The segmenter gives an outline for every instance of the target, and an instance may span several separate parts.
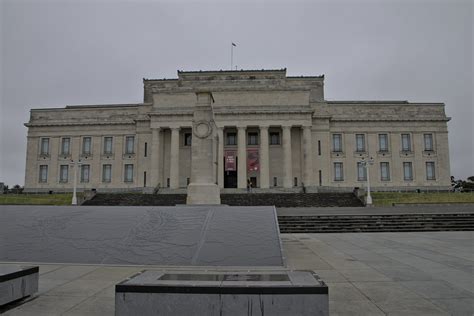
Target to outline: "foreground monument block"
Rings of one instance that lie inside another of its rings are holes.
[[[4,305],[31,295],[38,291],[38,283],[39,267],[23,267],[16,265],[0,265],[0,306]]]
[[[145,271],[117,285],[115,297],[115,312],[116,316],[135,315],[252,315],[329,315],[328,302],[328,289],[326,285],[310,272],[301,271],[218,272],[195,270],[193,271],[166,272],[160,271]]]
[[[215,124],[213,119],[212,104],[214,101],[212,94],[209,92],[196,92],[197,102],[195,110],[193,114],[193,135],[195,136],[192,141],[192,165],[191,182],[188,187],[187,204],[220,204],[220,190],[215,181],[215,157],[214,153],[216,152],[213,140],[215,135]]]

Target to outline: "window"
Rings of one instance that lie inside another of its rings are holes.
[[[318,156],[321,156],[321,142],[322,141],[318,140]]]
[[[365,144],[365,135],[363,134],[356,134],[356,151],[359,152],[364,152],[366,151]]]
[[[298,185],[298,178],[296,177],[294,177],[294,186],[297,187]]]
[[[46,165],[40,165],[39,174],[39,182],[42,183],[46,183],[48,179],[48,166]]]
[[[82,151],[83,155],[91,155],[91,137],[85,137],[83,138]]]
[[[319,186],[322,186],[322,170],[319,170],[318,172],[318,176]]]
[[[380,134],[378,135],[379,141],[379,151],[381,152],[385,152],[389,151],[388,146],[388,134]]]
[[[278,184],[277,177],[273,177],[273,185],[274,187],[278,186]]]
[[[280,145],[280,133],[278,132],[271,132],[270,135],[270,145]]]
[[[145,142],[144,145],[144,157],[147,157],[147,142]]]
[[[168,188],[169,186],[170,188],[170,178],[167,178],[166,183]]]
[[[411,143],[410,134],[403,134],[401,135],[402,139],[402,151],[411,151]]]
[[[248,133],[248,137],[247,141],[248,143],[246,144],[251,145],[258,145],[258,133]]]
[[[88,165],[82,165],[81,168],[81,177],[80,181],[83,183],[87,183],[89,182],[90,172],[90,165],[86,164]]]
[[[435,172],[435,163],[433,162],[426,162],[426,179],[429,180],[434,180],[436,179]]]
[[[344,180],[343,175],[343,163],[341,162],[337,162],[335,163],[334,164],[334,180],[337,181],[342,181]]]
[[[427,151],[432,151],[434,150],[433,141],[433,134],[424,134],[424,150]]]
[[[61,155],[65,155],[66,156],[70,154],[70,138],[62,138],[61,145]]]
[[[110,164],[105,164],[103,165],[102,174],[102,181],[105,182],[111,182],[112,169],[112,165]]]
[[[113,137],[104,137],[104,146],[103,150],[104,154],[112,154]]]
[[[184,146],[191,146],[192,142],[192,134],[190,133],[185,133],[184,136]]]
[[[404,180],[407,181],[412,181],[413,179],[412,167],[412,163],[410,162],[404,162],[403,164]]]
[[[333,152],[342,152],[342,134],[333,134]]]
[[[380,167],[381,181],[390,181],[390,177],[389,162],[381,162],[380,165]]]
[[[186,184],[189,185],[190,183],[190,178],[188,178],[190,177],[186,178]]]
[[[124,182],[133,182],[133,164],[125,164],[124,177]]]
[[[143,175],[143,187],[146,187],[147,181],[146,175],[147,177],[146,170]]]
[[[237,138],[236,133],[227,133],[226,141],[226,145],[237,145]]]
[[[363,163],[361,162],[357,162],[357,180],[360,181],[366,181],[367,179],[367,171]]]
[[[41,146],[40,151],[41,155],[49,155],[49,138],[42,138],[41,141]]]
[[[126,136],[125,147],[125,154],[134,154],[134,136]]]
[[[68,182],[68,172],[69,166],[67,165],[60,165],[60,176],[59,181],[62,182]]]

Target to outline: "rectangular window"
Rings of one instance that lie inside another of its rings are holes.
[[[378,135],[379,141],[379,151],[382,152],[387,152],[389,151],[388,146],[388,134],[380,134]]]
[[[186,178],[186,184],[189,185],[190,183],[190,178],[188,178],[190,177]]]
[[[41,155],[49,155],[49,138],[42,138],[41,141],[41,147],[40,151]]]
[[[401,135],[402,141],[402,151],[411,151],[411,141],[410,134],[403,134]]]
[[[278,186],[278,184],[277,177],[273,177],[273,185],[274,187]]]
[[[70,154],[70,138],[62,138],[61,145],[61,155],[65,155],[66,156]]]
[[[147,157],[147,142],[145,142],[144,145],[144,157]]]
[[[48,179],[48,166],[46,165],[40,165],[39,174],[39,182],[42,183],[46,183]]]
[[[322,141],[318,140],[318,156],[321,156],[321,142]]]
[[[112,154],[113,138],[114,137],[104,137],[104,142],[103,153],[107,155],[107,154],[110,155]]]
[[[389,162],[381,162],[380,165],[380,167],[381,181],[390,181],[390,175]]]
[[[69,166],[67,165],[60,165],[60,176],[59,181],[65,183],[63,182],[68,182],[68,174]]]
[[[319,170],[318,174],[319,186],[322,186],[322,170]]]
[[[88,165],[82,165],[81,168],[81,177],[80,181],[83,183],[87,183],[89,182],[90,172],[90,165],[86,164]]]
[[[342,134],[333,134],[333,152],[342,152]]]
[[[110,164],[105,164],[103,165],[102,174],[102,181],[105,182],[111,182],[112,169],[112,165]]]
[[[184,146],[191,146],[192,144],[192,134],[190,133],[185,133],[184,136]]]
[[[334,180],[337,181],[342,181],[344,180],[343,173],[343,163],[341,162],[335,162],[334,165]]]
[[[270,145],[280,145],[280,133],[278,132],[271,132],[270,135]]]
[[[361,162],[357,162],[357,180],[360,181],[366,181],[367,179],[367,172],[365,167],[363,163]]]
[[[433,162],[426,162],[426,179],[429,180],[434,180],[436,179],[435,170],[435,163]]]
[[[126,136],[125,147],[125,154],[134,154],[134,136]]]
[[[84,137],[83,139],[82,150],[82,154],[85,155],[91,155],[91,137]]]
[[[124,182],[133,182],[133,164],[125,164],[124,171]]]
[[[167,178],[166,183],[168,188],[169,186],[170,188],[170,178]]]
[[[407,181],[411,181],[413,180],[412,163],[410,162],[404,162],[403,164],[404,180]]]
[[[248,143],[246,144],[251,145],[258,145],[258,133],[248,133],[248,140],[247,138]]]
[[[297,187],[298,185],[298,178],[296,177],[294,177],[294,186]]]
[[[433,141],[433,134],[424,134],[424,150],[427,151],[432,151],[434,150]]]
[[[146,172],[144,172],[143,177],[143,187],[146,187],[147,182],[147,178],[145,177],[147,176]]]
[[[227,133],[226,138],[226,145],[237,145],[237,138],[236,133]]]
[[[356,134],[356,151],[359,152],[364,152],[366,151],[365,140],[365,135],[363,134]]]

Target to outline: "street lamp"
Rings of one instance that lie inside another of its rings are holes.
[[[367,182],[367,199],[366,204],[367,206],[371,206],[372,204],[372,199],[370,189],[370,177],[369,166],[374,164],[374,159],[375,158],[371,157],[366,161],[363,157],[361,163],[366,170]]]
[[[82,164],[80,160],[77,161],[71,160],[70,164],[74,169],[74,175],[73,186],[73,190],[72,205],[77,205],[77,197],[76,193],[77,189],[77,170]]]

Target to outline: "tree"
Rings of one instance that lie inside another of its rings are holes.
[[[12,193],[17,194],[21,194],[23,190],[23,186],[22,188],[19,184],[15,184],[17,185],[14,185],[12,189]]]

